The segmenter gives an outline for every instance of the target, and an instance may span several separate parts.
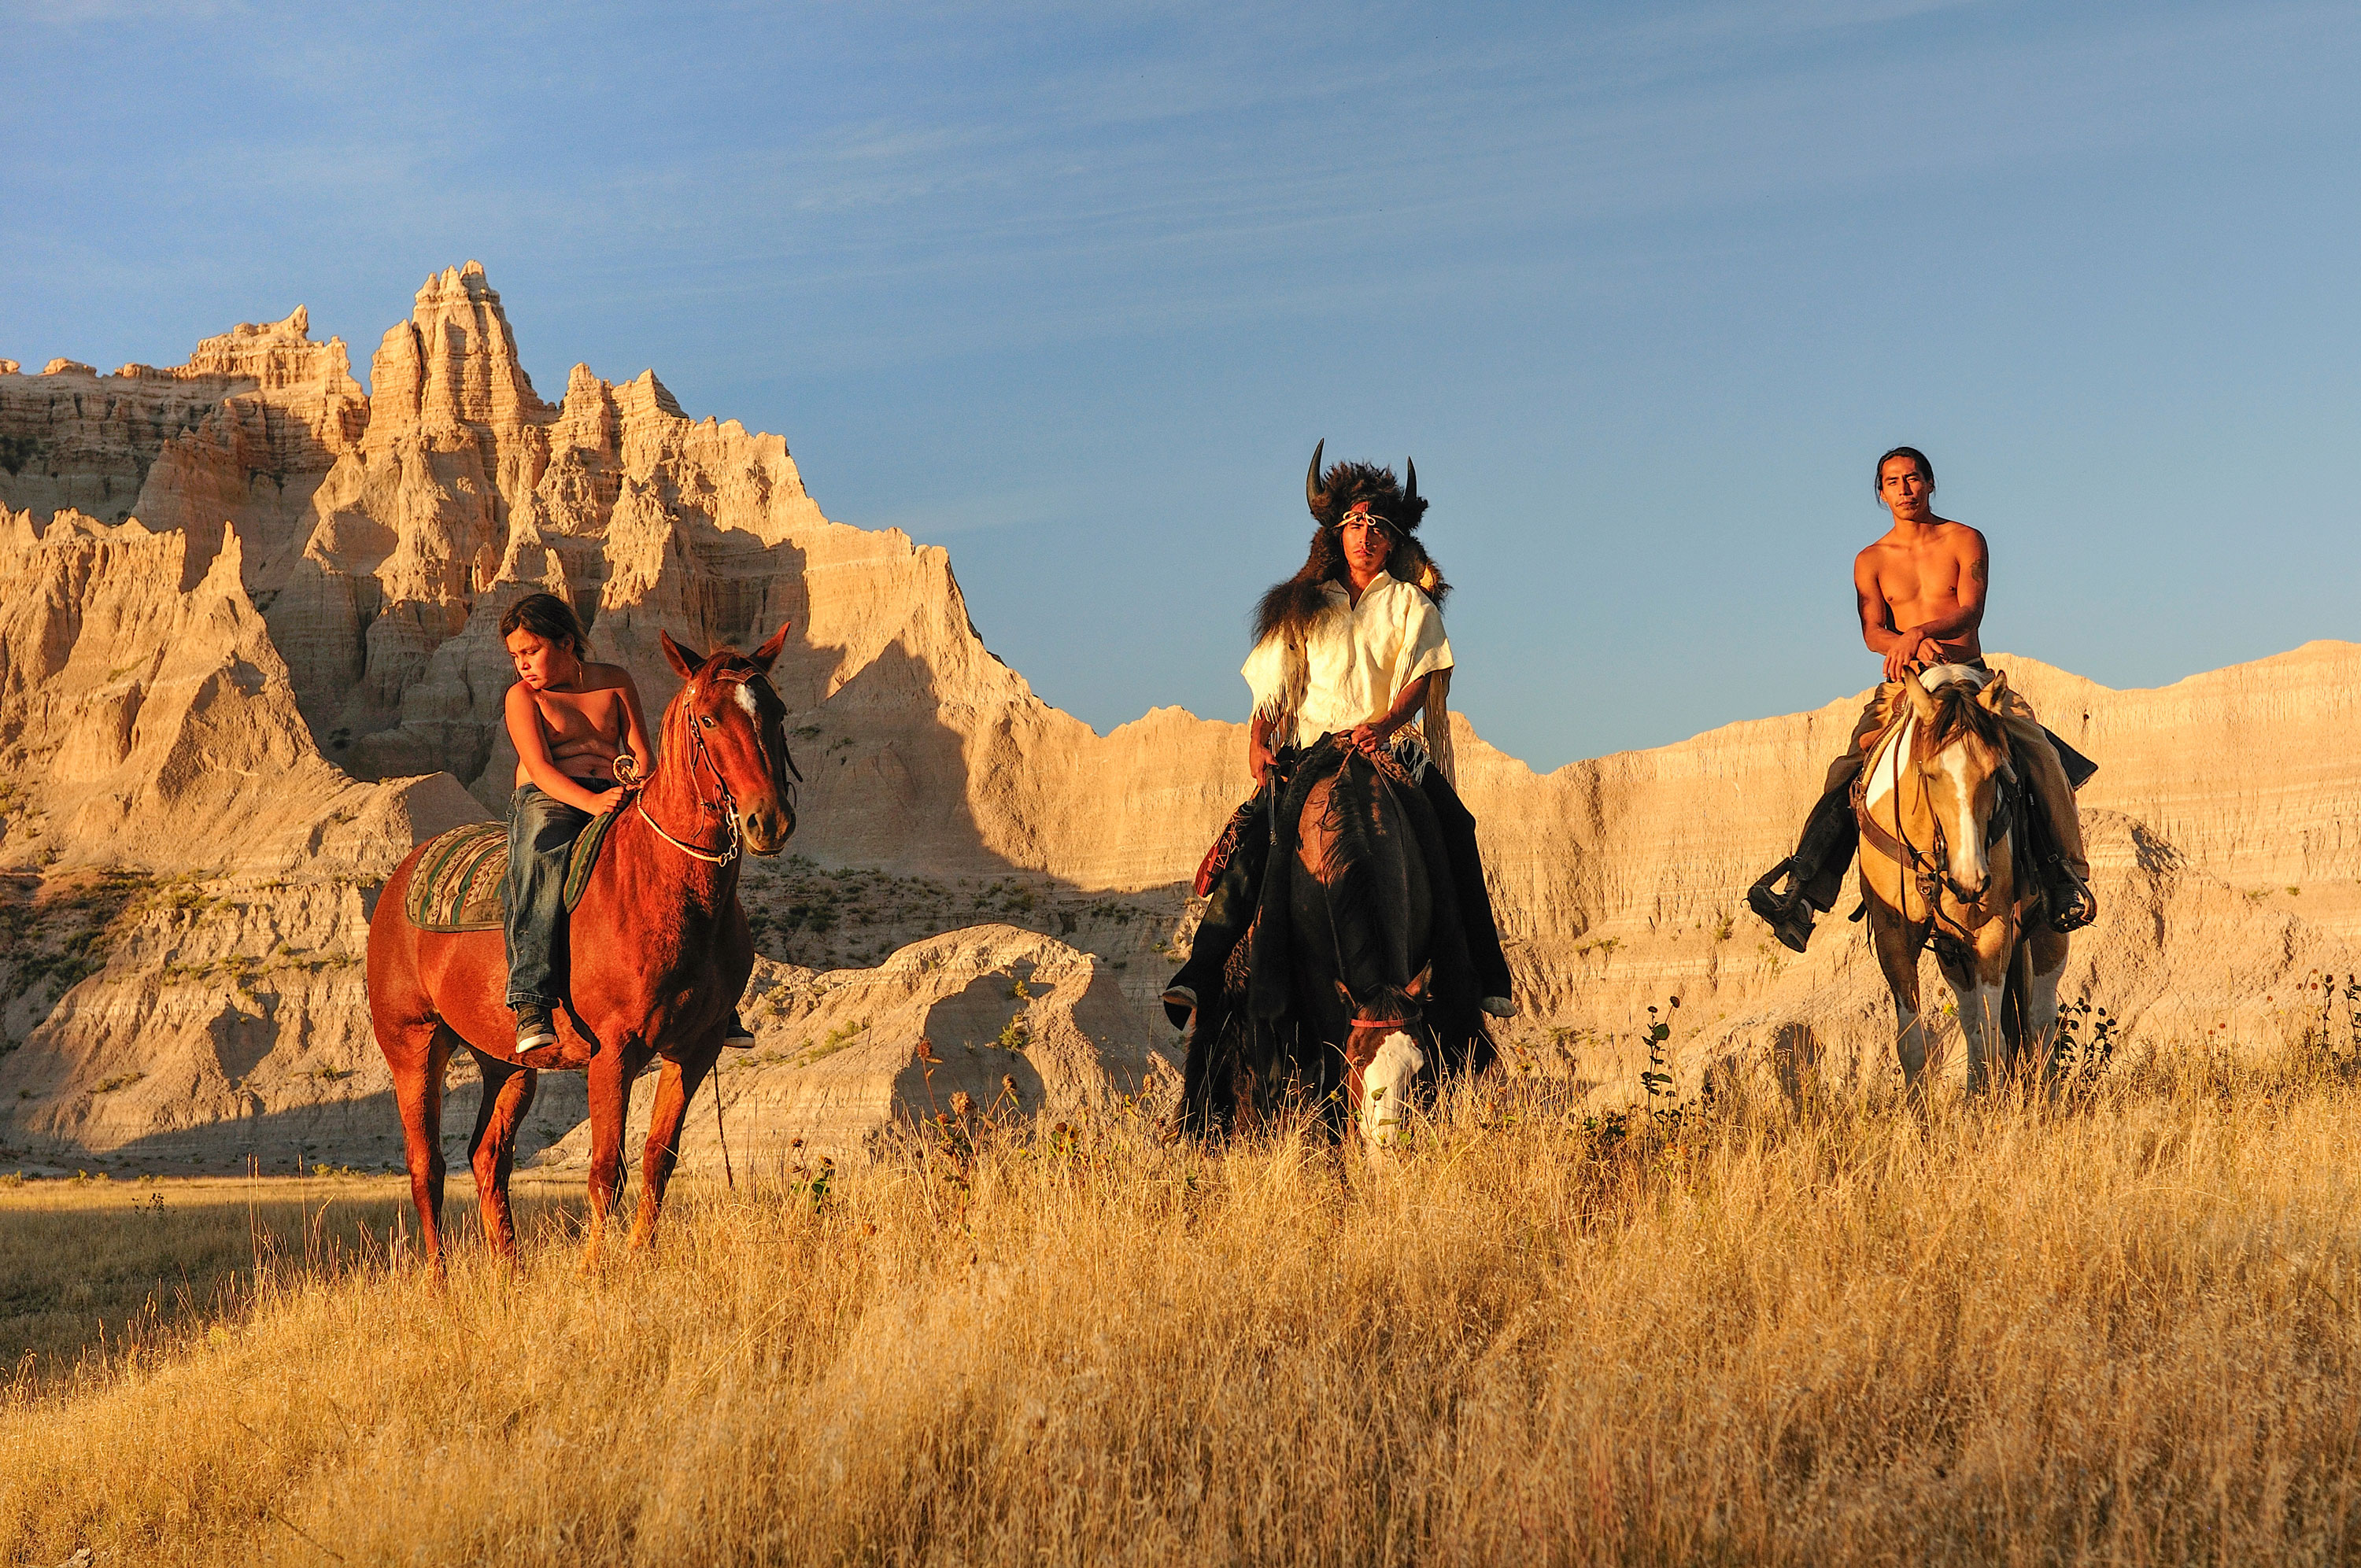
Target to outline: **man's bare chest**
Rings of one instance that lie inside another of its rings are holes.
[[[1947,552],[1915,552],[1896,550],[1885,554],[1876,564],[1875,578],[1880,595],[1888,605],[1899,606],[1922,604],[1935,599],[1956,599],[1960,570],[1960,562]]]

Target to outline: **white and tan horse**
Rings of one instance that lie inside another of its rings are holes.
[[[2015,849],[2030,800],[2020,782],[1999,717],[2007,695],[2003,675],[1971,666],[1932,666],[1902,685],[1899,711],[1865,767],[1856,810],[1861,829],[1860,878],[1873,946],[1894,1001],[1899,1059],[1911,1089],[1917,1091],[1928,1058],[1919,985],[1919,954],[1929,946],[1956,998],[1971,1092],[2024,1063],[2046,1064],[2057,1025],[2059,985],[2070,941],[2039,918],[2041,894],[2017,877]]]

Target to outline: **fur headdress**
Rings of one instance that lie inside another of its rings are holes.
[[[1253,631],[1257,643],[1277,631],[1294,646],[1302,643],[1313,620],[1329,608],[1322,585],[1350,582],[1338,530],[1349,512],[1360,511],[1386,525],[1393,543],[1385,565],[1389,576],[1420,587],[1440,607],[1450,588],[1415,535],[1429,505],[1418,493],[1414,464],[1405,460],[1406,484],[1389,468],[1361,462],[1341,461],[1321,472],[1324,439],[1316,446],[1306,478],[1307,505],[1317,524],[1305,565],[1293,576],[1271,587],[1259,600]]]

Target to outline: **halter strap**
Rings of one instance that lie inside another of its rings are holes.
[[[689,765],[690,783],[700,805],[711,811],[715,806],[704,795],[697,780],[697,768],[700,762],[714,776],[720,792],[720,810],[729,837],[728,847],[719,852],[703,850],[675,838],[657,823],[644,804],[644,783],[634,790],[634,806],[641,817],[664,842],[693,858],[721,867],[738,859],[741,851],[741,836],[733,794],[718,766],[712,761],[692,716],[686,725],[691,754]]]

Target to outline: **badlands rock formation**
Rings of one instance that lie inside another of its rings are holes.
[[[418,836],[500,808],[514,762],[497,717],[510,674],[496,631],[500,611],[536,587],[566,594],[655,704],[677,685],[654,649],[659,628],[698,646],[796,627],[774,681],[792,710],[807,784],[797,860],[750,868],[744,895],[768,959],[755,985],[761,1049],[723,1079],[747,1146],[844,1152],[952,1082],[983,1103],[1012,1078],[1021,1105],[1083,1108],[1137,1088],[1174,1044],[1151,998],[1189,922],[1184,880],[1238,793],[1243,730],[1164,708],[1104,736],[1043,703],[978,638],[944,552],[824,518],[781,438],[686,414],[652,372],[613,383],[577,365],[554,406],[525,376],[498,295],[474,263],[431,277],[375,352],[364,396],[340,341],[311,342],[305,313],[208,339],[178,368],[0,366],[0,891],[14,956],[0,959],[0,1141],[34,1161],[378,1162],[392,1157],[391,1118],[355,968],[375,886]],[[1771,945],[1741,905],[1745,883],[1780,853],[1861,699],[1537,774],[1455,723],[1462,787],[1477,811],[1528,1014],[1508,1035],[1611,1098],[1634,1093],[1643,1009],[1680,993],[1683,1080],[1725,1059],[1886,1072],[1883,996],[1852,926],[1828,928],[1804,960]],[[2164,1044],[2227,1025],[2252,1040],[2296,1026],[2307,970],[2361,969],[2361,841],[2349,829],[2361,769],[2331,746],[2361,691],[2361,648],[2319,643],[2153,692],[2112,692],[2026,659],[1997,661],[2103,771],[2085,794],[2107,923],[2081,945],[2070,981]],[[537,1135],[563,1161],[580,1081],[560,1076],[544,1090]]]

